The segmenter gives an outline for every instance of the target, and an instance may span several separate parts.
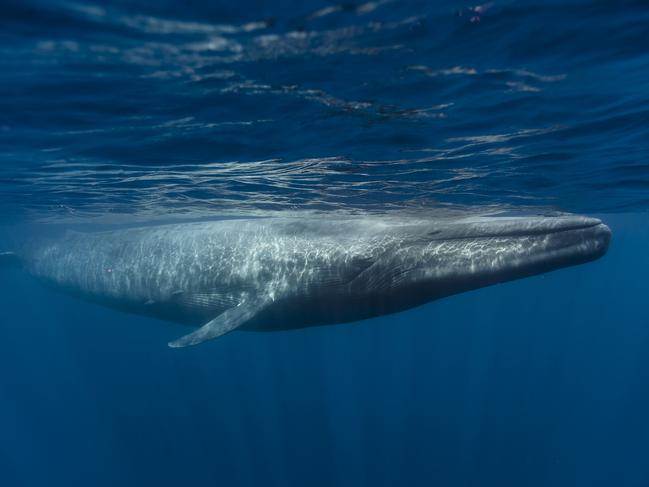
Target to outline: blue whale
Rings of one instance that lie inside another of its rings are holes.
[[[1,253],[0,262],[18,262],[34,275],[73,294],[113,308],[198,327],[194,331],[168,344],[173,347],[193,345],[235,330],[273,331],[356,321],[404,310],[450,295],[597,259],[606,253],[612,232],[600,220],[581,216],[533,217],[469,217],[432,219],[400,216],[322,217],[312,216],[230,220],[165,225],[94,233],[69,232],[59,239],[28,245],[21,254]]]

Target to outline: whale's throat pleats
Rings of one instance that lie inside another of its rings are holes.
[[[212,320],[207,323],[197,330],[174,341],[169,343],[170,347],[175,348],[184,347],[192,345],[196,345],[205,341],[218,337],[236,329],[244,324],[254,317],[270,303],[271,299],[253,298],[242,302],[235,306],[225,311]]]
[[[228,309],[236,306],[240,304],[241,300],[231,294],[221,292],[215,290],[213,291],[200,293],[192,292],[177,291],[174,295],[172,299],[174,303],[183,307],[183,308],[199,312],[207,312],[217,310],[217,314]]]

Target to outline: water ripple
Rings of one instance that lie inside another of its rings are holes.
[[[126,4],[117,0],[94,5],[57,0],[7,3],[0,52],[0,85],[5,95],[0,103],[0,219],[25,218],[41,220],[121,218],[145,219],[173,215],[244,213],[293,210],[384,211],[391,208],[431,208],[461,205],[532,206],[586,212],[647,209],[649,149],[649,59],[642,41],[649,37],[649,12],[641,1],[624,1],[625,9],[576,1],[547,3],[501,1],[480,5],[461,5],[456,2],[386,1],[300,5],[251,1],[248,9],[220,4],[192,5],[181,12],[170,2]]]

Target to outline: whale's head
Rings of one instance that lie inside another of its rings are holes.
[[[404,246],[389,256],[389,283],[391,291],[421,302],[497,283],[525,277],[591,261],[603,256],[607,251],[611,235],[610,229],[598,219],[579,216],[561,216],[557,217],[479,217],[432,225],[429,231],[422,232],[410,245]]]

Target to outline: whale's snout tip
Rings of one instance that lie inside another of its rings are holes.
[[[549,220],[539,222],[538,233],[545,243],[541,247],[548,257],[550,261],[554,261],[555,257],[561,256],[557,262],[563,262],[564,257],[569,265],[583,263],[598,259],[607,253],[612,235],[611,229],[598,218],[579,216],[566,216],[555,221]]]
[[[610,227],[604,223],[599,218],[582,216],[566,218],[565,224],[561,230],[567,230],[569,234],[580,235],[583,243],[583,248],[587,257],[594,258],[598,258],[604,255],[608,249],[612,235]],[[569,237],[568,242],[571,242]]]
[[[581,255],[584,261],[587,261],[599,259],[607,253],[612,236],[612,232],[610,228],[599,220],[593,219],[593,224],[584,227],[575,233],[580,234],[581,243],[576,247]]]
[[[612,232],[609,226],[608,226],[600,221],[594,227],[595,237],[599,244],[601,248],[601,255],[603,255],[607,252],[612,236]]]

